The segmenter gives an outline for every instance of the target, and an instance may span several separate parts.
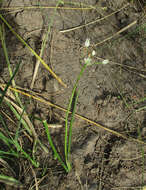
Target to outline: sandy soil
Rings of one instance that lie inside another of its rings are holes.
[[[146,138],[146,119],[144,110],[137,112],[135,111],[144,107],[146,102],[134,103],[144,98],[146,91],[145,83],[146,75],[146,48],[145,27],[146,17],[144,17],[144,1],[128,4],[126,0],[101,1],[91,0],[82,1],[97,8],[93,10],[57,10],[54,15],[54,9],[35,9],[21,10],[14,13],[4,14],[7,20],[27,43],[39,54],[43,35],[46,31],[48,25],[54,17],[43,58],[43,59],[63,81],[67,86],[67,88],[62,87],[46,70],[42,64],[39,69],[33,90],[40,93],[40,96],[62,107],[67,108],[67,107],[74,83],[84,63],[84,44],[86,39],[90,38],[92,48],[97,52],[93,61],[97,62],[106,59],[110,60],[108,65],[92,65],[87,68],[79,84],[80,93],[77,105],[77,113],[90,119],[108,128],[119,132],[128,137],[138,138],[138,128],[141,132],[141,137],[145,142]],[[39,185],[39,189],[46,190],[52,190],[56,189],[61,190],[75,190],[79,189],[96,190],[122,189],[129,190],[134,186],[136,190],[142,183],[142,177],[146,185],[146,170],[142,166],[146,164],[143,160],[141,152],[143,148],[145,158],[146,150],[146,146],[118,137],[107,131],[90,124],[82,120],[75,119],[73,130],[72,151],[72,159],[73,169],[68,175],[64,171],[54,159],[51,150],[48,155],[38,151],[38,158],[41,164],[39,169],[35,169],[38,180],[42,178],[41,174],[43,170],[44,164],[47,169],[45,173],[44,178]],[[7,46],[12,67],[14,68],[21,58],[21,65],[16,78],[17,85],[23,88],[30,89],[34,68],[36,63],[36,59],[30,52],[7,28],[6,31]],[[51,123],[58,123],[64,125],[64,120],[65,114],[61,111],[33,101],[27,105],[28,113],[46,119]],[[58,1],[44,1],[12,0],[2,4],[10,7],[17,6],[45,5],[49,6],[54,5]],[[26,190],[35,183],[34,178],[30,170],[26,170],[19,180],[26,185]],[[1,60],[0,67],[1,78],[6,82],[9,78],[2,48],[0,47]],[[64,131],[62,130],[52,131],[52,135],[58,147],[62,148]],[[44,144],[48,145],[45,133],[42,126],[36,121],[34,121],[37,132]],[[116,11],[116,13],[107,18],[84,27],[74,28],[99,19]],[[128,29],[118,35],[113,35],[129,24]],[[103,41],[111,36],[110,40]],[[72,28],[72,31],[65,31]],[[132,26],[129,25],[136,21]]]

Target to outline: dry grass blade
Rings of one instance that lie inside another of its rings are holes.
[[[122,10],[126,7],[129,6],[129,3],[127,4],[120,9],[119,9],[116,11],[108,15],[103,17],[104,18],[98,19],[97,19],[86,24],[81,25],[76,27],[70,28],[71,29],[60,30],[61,33],[64,33],[72,31],[83,28],[96,23],[101,22],[101,21],[106,19],[111,16]]]
[[[16,125],[16,124],[12,118],[6,113],[2,110],[0,110],[0,114],[1,112],[9,121],[15,125]]]
[[[36,78],[36,74],[37,75],[40,63],[40,60],[37,60],[34,71],[32,81],[30,87],[30,89],[33,89],[34,83]],[[43,47],[44,45],[45,33],[42,38],[42,41],[40,55],[39,55],[42,59],[43,54],[43,50],[44,48]]]
[[[39,190],[38,183],[35,171],[34,170],[30,164],[30,167],[32,171],[32,173],[34,177],[35,182],[35,186],[36,188],[34,189]]]
[[[16,175],[14,171],[9,165],[6,161],[1,158],[0,159],[0,165],[7,169],[7,170],[11,176],[15,176]]]
[[[39,180],[37,182],[38,186],[46,177],[47,179],[48,174],[47,174],[44,176]],[[32,189],[37,185],[35,184],[30,188]],[[41,189],[41,188],[40,187],[40,189]]]
[[[97,43],[94,45],[93,46],[93,47],[98,46],[108,41],[117,36],[131,27],[136,24],[137,24],[137,20],[134,21],[127,26],[123,28],[122,29],[111,36],[107,38],[102,41]]]

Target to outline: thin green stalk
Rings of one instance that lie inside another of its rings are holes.
[[[12,155],[18,157],[18,155],[16,151],[14,151],[12,147],[13,141],[12,139],[8,138],[2,133],[0,131],[0,138],[3,142],[6,146],[7,144],[7,146],[9,149],[9,151],[7,152],[0,150],[0,156],[2,157],[4,155]]]
[[[3,158],[11,159],[3,155],[7,155],[12,157],[13,156],[17,157],[18,158],[19,157],[18,153],[14,152],[7,152],[0,150],[0,157]]]
[[[10,76],[11,78],[13,75],[13,74],[10,64],[10,62],[7,49],[6,47],[5,34],[4,25],[3,23],[1,27],[0,25],[0,35],[3,49],[6,60],[6,64],[7,63]],[[23,105],[21,101],[17,92],[15,92],[15,96],[17,101],[23,110]],[[12,86],[15,87],[16,87],[15,81],[13,78],[12,82]]]
[[[21,188],[22,187],[23,188],[24,187],[19,181],[12,177],[3,175],[0,174],[0,182],[4,183],[8,185],[12,185],[12,186]]]
[[[60,163],[66,171],[67,173],[68,171],[68,169],[62,160],[55,147],[52,140],[48,127],[47,122],[45,119],[43,122],[43,126],[44,125],[48,140],[51,147],[54,153],[54,156],[58,159]]]
[[[21,121],[21,122],[26,130],[27,130],[30,135],[32,135],[32,132],[24,119],[22,118],[21,117],[19,113],[17,111],[11,104],[11,102],[10,104],[7,100],[6,103],[15,115],[18,120]]]
[[[70,159],[71,143],[72,133],[72,128],[75,116],[76,106],[79,94],[79,93],[78,91],[75,97],[75,100],[73,108],[72,115],[70,123],[69,131],[68,142],[68,160],[66,160],[66,163],[70,172],[71,168]]]
[[[5,122],[5,121],[1,115],[0,113],[0,120],[2,124],[2,126],[3,126],[5,131],[11,139],[12,139],[12,138],[11,134],[10,134],[7,126]]]
[[[31,161],[32,164],[36,167],[40,166],[39,165],[36,161],[31,158],[22,148],[16,140],[12,140],[8,138],[0,132],[0,139],[9,147],[10,151],[11,152],[0,151],[1,155],[6,155],[4,154],[9,155],[7,154],[15,156],[16,154],[17,158],[19,154],[18,154],[13,150],[12,145],[14,145],[17,150],[17,152],[21,152],[22,155],[24,155],[24,157]]]
[[[84,64],[84,65],[81,70],[78,76],[73,89],[69,103],[68,108],[66,113],[65,126],[65,159],[67,162],[68,158],[68,119],[72,103],[74,95],[75,95],[75,93],[78,83],[81,78],[81,77],[83,74],[87,66],[87,64]]]
[[[35,160],[31,158],[31,156],[24,151],[17,141],[14,140],[13,142],[18,151],[21,151],[21,154],[25,156],[24,157],[30,161],[35,167],[39,167],[39,163],[35,161]]]
[[[23,113],[21,113],[18,125],[17,130],[16,130],[14,139],[17,143],[18,141],[18,139],[21,125],[22,121],[21,123],[22,120],[22,117],[24,113],[24,108],[22,112]]]
[[[9,138],[7,138],[4,134],[0,132],[0,138],[9,148],[10,150],[11,148],[11,144],[13,144],[13,141]]]
[[[20,64],[21,63],[17,64],[16,68],[12,76],[8,82],[3,92],[2,91],[2,95],[0,99],[0,106],[2,102],[4,98],[4,96],[5,96],[8,89],[11,84],[11,83],[19,69]]]

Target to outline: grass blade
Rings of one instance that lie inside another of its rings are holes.
[[[62,160],[55,147],[52,140],[48,127],[46,120],[44,122],[43,120],[43,125],[44,125],[48,140],[51,147],[53,151],[55,156],[66,171],[67,173],[68,171],[68,169]]]
[[[2,91],[2,95],[0,99],[0,106],[2,102],[4,98],[4,96],[5,96],[8,89],[11,84],[11,83],[19,69],[20,64],[21,63],[17,64],[16,68],[12,76],[6,86],[3,92]]]
[[[22,123],[24,127],[31,136],[32,134],[32,132],[24,119],[23,118],[22,119],[20,115],[14,107],[15,106],[11,105],[11,102],[10,104],[7,100],[6,103],[14,114],[15,114],[16,117],[20,122],[21,120],[21,124]]]
[[[9,158],[4,155],[6,155],[11,156],[12,159],[12,155],[13,156],[18,158],[20,156],[15,152],[7,152],[0,150],[0,156],[1,158],[5,158],[10,159],[10,156]]]
[[[12,139],[12,138],[8,130],[8,128],[2,116],[1,115],[0,113],[0,120],[2,124],[2,126],[3,126],[5,131],[11,139]]]
[[[19,181],[12,177],[7,176],[3,175],[0,175],[0,182],[4,183],[5,184],[17,187],[22,188],[20,187],[24,187]]]
[[[71,142],[72,132],[72,128],[75,116],[76,106],[79,94],[79,92],[77,92],[77,95],[76,93],[74,104],[72,113],[71,118],[69,131],[68,144],[68,156],[69,158],[71,147]]]
[[[2,25],[2,28],[0,25],[0,35],[2,43],[2,45],[6,61],[6,63],[7,63],[10,76],[11,78],[13,74],[12,71],[10,64],[10,62],[7,49],[6,44],[5,38],[5,34],[4,25]],[[19,93],[15,92],[14,91],[16,99],[19,104],[21,107],[22,108],[23,108],[23,104],[22,104],[18,94]],[[12,86],[15,87],[16,87],[15,80],[12,80]]]

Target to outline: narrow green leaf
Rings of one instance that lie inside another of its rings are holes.
[[[68,108],[66,113],[65,126],[65,146],[64,144],[65,148],[64,146],[65,150],[65,158],[67,164],[68,158],[68,120],[71,107],[73,101],[73,97],[74,97],[77,86],[79,81],[80,81],[81,77],[83,74],[87,66],[87,64],[84,64],[84,65],[81,70],[78,76],[74,86],[72,92],[69,103]]]
[[[1,182],[8,185],[17,187],[21,188],[19,187],[24,187],[19,181],[12,177],[7,176],[3,175],[0,175],[0,182]]]
[[[16,68],[12,76],[6,86],[4,90],[0,99],[0,106],[2,102],[4,98],[4,96],[5,96],[8,89],[11,84],[11,83],[15,76],[18,71],[20,64],[21,63],[17,64]]]
[[[71,147],[71,142],[72,132],[72,128],[75,116],[76,107],[79,94],[79,92],[77,92],[77,95],[76,93],[74,104],[72,113],[71,118],[69,130],[68,144],[68,160],[69,158]]]
[[[55,155],[55,156],[66,171],[67,173],[68,171],[68,169],[62,160],[55,147],[52,140],[48,127],[47,122],[45,119],[43,122],[43,126],[44,125],[48,140],[51,147]]]

